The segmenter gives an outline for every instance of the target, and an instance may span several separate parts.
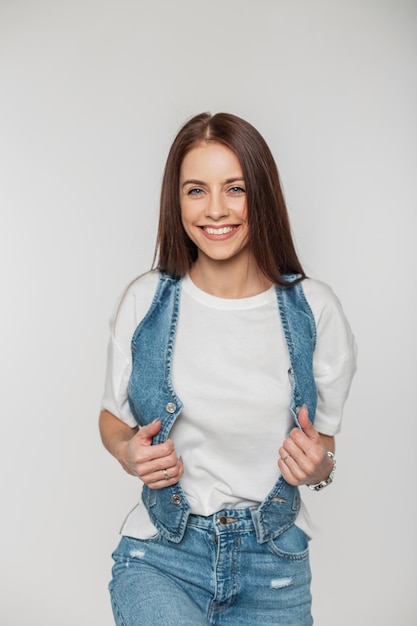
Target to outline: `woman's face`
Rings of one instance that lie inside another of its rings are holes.
[[[234,153],[227,147],[218,143],[204,142],[189,151],[183,160],[180,172],[180,199],[182,223],[187,234],[197,247],[199,252],[199,260],[206,259],[222,261],[241,256],[246,257],[248,253],[248,244],[249,234],[247,218],[247,203],[245,182],[239,161]]]

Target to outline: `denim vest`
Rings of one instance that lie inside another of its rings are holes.
[[[161,430],[152,440],[156,445],[166,440],[173,425],[183,408],[183,404],[173,388],[171,374],[173,349],[179,312],[181,289],[181,280],[161,273],[152,303],[147,313],[136,329],[132,339],[132,372],[128,387],[128,399],[132,413],[140,427],[159,417],[162,422]],[[300,407],[305,404],[308,409],[310,420],[314,421],[317,399],[317,394],[312,365],[316,336],[315,321],[301,284],[297,284],[287,288],[275,287],[281,320],[290,357],[291,399],[290,408],[295,424],[299,427],[297,416]],[[300,507],[300,497],[298,488],[289,485],[281,476],[261,504],[251,509],[258,542],[263,543],[285,531],[294,522]],[[176,543],[181,542],[191,509],[180,483],[170,486],[155,491],[143,485],[142,498],[152,522],[161,535]],[[286,281],[293,282],[297,275],[285,275]]]

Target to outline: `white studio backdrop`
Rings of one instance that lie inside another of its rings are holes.
[[[412,0],[99,0],[0,0],[0,56],[1,350],[2,410],[0,552],[0,623],[5,626],[111,626],[113,622],[106,588],[120,524],[137,497],[138,486],[101,447],[96,424],[103,384],[109,318],[118,295],[133,277],[149,268],[153,257],[161,174],[168,147],[180,125],[192,115],[205,110],[234,112],[254,124],[269,142],[280,169],[300,257],[310,275],[330,283],[342,301],[359,343],[359,368],[346,409],[343,431],[337,442],[337,482],[330,490],[309,496],[310,509],[321,532],[311,545],[315,620],[319,626],[417,625],[415,478],[416,411],[415,406],[415,312],[416,110],[417,3]]]

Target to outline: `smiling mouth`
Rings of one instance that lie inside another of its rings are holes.
[[[201,226],[202,230],[207,233],[213,235],[221,235],[228,234],[232,232],[238,228],[238,226],[228,226],[217,228],[210,227],[206,226]]]

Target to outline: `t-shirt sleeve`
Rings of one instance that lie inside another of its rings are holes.
[[[110,335],[107,352],[107,362],[104,391],[101,404],[101,409],[106,409],[132,428],[137,426],[137,422],[131,412],[127,395],[128,385],[132,369],[131,346],[131,341],[136,328],[145,315],[151,303],[158,278],[158,274],[151,272],[141,277],[132,283],[119,299],[110,322]]]
[[[109,341],[107,353],[107,363],[104,392],[102,400],[101,408],[107,410],[133,428],[138,425],[130,410],[127,395],[127,388],[131,371],[131,365],[130,361],[123,352],[117,342],[113,334]]]
[[[317,387],[318,397],[314,426],[320,433],[332,436],[337,434],[341,428],[344,407],[356,369],[357,355],[357,346],[351,329],[340,302],[330,287],[323,283],[307,279],[303,284],[305,293],[313,312],[315,318],[317,331],[317,339],[313,359],[313,371]]]

